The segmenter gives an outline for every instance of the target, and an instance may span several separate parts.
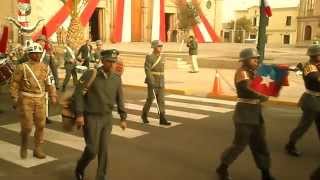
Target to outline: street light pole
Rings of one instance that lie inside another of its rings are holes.
[[[264,12],[265,4],[264,5],[264,0],[261,0],[260,5],[260,18],[259,25],[258,40],[257,49],[260,55],[259,62],[262,63],[264,59],[265,55],[265,51],[266,37],[266,27],[268,22],[268,18]]]

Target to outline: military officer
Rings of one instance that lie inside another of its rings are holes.
[[[230,180],[231,178],[228,173],[228,168],[238,157],[245,149],[249,145],[255,160],[257,167],[261,170],[262,176],[262,180],[274,180],[269,170],[270,168],[270,155],[267,144],[266,139],[264,120],[262,116],[262,112],[261,102],[266,101],[267,97],[258,94],[248,88],[249,83],[255,76],[258,65],[258,59],[259,55],[255,49],[249,48],[241,51],[240,56],[240,61],[242,62],[242,66],[235,72],[235,85],[237,90],[238,100],[233,118],[235,126],[235,136],[232,144],[222,155],[220,166],[216,170],[220,180]]]
[[[84,62],[83,63],[82,65],[87,67],[88,69],[90,65],[90,61],[92,61],[92,51],[93,49],[90,43],[90,40],[87,40],[85,44],[81,46],[77,53],[76,57],[79,57],[80,55],[80,59]]]
[[[82,155],[76,166],[75,173],[77,180],[82,180],[84,176],[84,171],[87,166],[95,157],[98,153],[98,166],[96,180],[107,180],[107,171],[108,149],[109,140],[112,127],[112,113],[114,105],[116,102],[121,119],[120,125],[123,130],[127,127],[126,122],[127,113],[124,106],[121,77],[113,72],[112,69],[113,64],[117,59],[118,51],[114,49],[110,50],[105,50],[101,52],[101,59],[103,66],[97,69],[98,70],[93,69],[86,72],[84,74],[80,79],[74,94],[75,99],[76,123],[79,127],[84,125],[83,129],[86,146]],[[96,78],[87,90],[86,86],[91,78]]]
[[[296,144],[302,137],[315,121],[319,137],[320,139],[320,45],[313,45],[307,50],[307,55],[310,56],[309,62],[304,65],[303,70],[303,77],[305,84],[306,90],[300,99],[299,104],[303,112],[301,119],[297,127],[293,131],[290,136],[289,141],[285,148],[288,154],[296,157],[301,155],[301,152],[297,151]]]
[[[66,47],[65,45],[64,56],[64,62],[65,60],[64,66],[66,71],[66,75],[63,83],[62,90],[63,91],[65,91],[67,85],[72,75],[73,82],[74,87],[75,86],[77,82],[77,76],[76,69],[75,69],[77,62],[76,64],[76,59],[75,54],[73,50],[70,46],[70,44],[68,41]]]
[[[189,47],[189,54],[192,64],[192,70],[189,72],[194,73],[198,73],[199,71],[199,69],[197,59],[198,49],[198,45],[194,37],[195,36],[189,36],[188,43],[187,42],[187,47]]]
[[[171,125],[171,123],[166,120],[165,116],[165,112],[164,89],[165,85],[164,78],[164,70],[165,60],[161,54],[162,49],[163,45],[161,41],[155,40],[151,42],[151,46],[153,50],[152,54],[146,56],[144,68],[145,68],[145,72],[146,76],[145,81],[148,87],[148,93],[146,102],[143,108],[143,111],[141,117],[143,121],[143,123],[149,123],[148,118],[148,114],[151,106],[156,95],[158,106],[159,106],[160,122],[161,125]]]
[[[32,129],[33,122],[35,125],[35,131],[34,138],[35,148],[33,153],[34,157],[42,159],[46,157],[45,153],[41,150],[41,144],[43,143],[43,139],[45,123],[45,108],[44,104],[45,98],[45,91],[47,90],[51,99],[53,103],[56,103],[56,94],[55,89],[53,84],[50,84],[51,80],[48,80],[48,75],[49,71],[48,66],[40,62],[41,54],[43,53],[43,49],[41,45],[36,43],[30,45],[28,49],[29,57],[30,58],[27,62],[17,65],[16,69],[14,73],[10,87],[10,91],[12,98],[14,102],[14,107],[18,107],[20,117],[21,127],[21,148],[20,155],[22,159],[26,159],[27,155],[28,137]]]

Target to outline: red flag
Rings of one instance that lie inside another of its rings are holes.
[[[268,0],[264,0],[264,12],[267,17],[271,17],[272,15],[272,11]]]
[[[0,53],[6,53],[8,40],[9,30],[7,26],[4,26],[3,28],[1,37],[0,42]]]

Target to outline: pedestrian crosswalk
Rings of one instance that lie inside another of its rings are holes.
[[[131,101],[125,104],[126,108],[128,111],[127,121],[129,122],[129,126],[124,132],[118,124],[113,125],[112,134],[114,136],[129,140],[142,137],[151,134],[151,128],[160,128],[164,131],[180,126],[181,126],[191,120],[196,120],[198,121],[202,119],[208,118],[216,113],[222,114],[232,112],[235,102],[229,101],[205,98],[176,95],[168,95],[166,98],[166,114],[169,120],[173,124],[170,126],[163,126],[159,124],[159,119],[157,113],[157,109],[154,105],[150,110],[150,117],[148,118],[150,122],[148,125],[142,125],[141,121],[141,113],[145,100]],[[27,160],[20,160],[19,153],[19,146],[20,142],[12,143],[0,140],[0,159],[7,161],[25,168],[29,168],[59,160],[57,157],[48,156],[44,161],[29,157]],[[61,129],[52,129],[50,126],[45,129],[45,141],[64,147],[79,151],[83,150],[85,146],[84,138],[70,133],[65,132]],[[4,129],[14,133],[19,134],[20,130],[20,123],[11,123],[13,124],[0,125],[0,129]],[[62,119],[61,115],[56,115],[49,118],[57,124],[62,123]],[[112,116],[119,121],[120,117],[118,113],[114,111]],[[131,124],[141,124],[141,126],[131,126]],[[30,150],[29,154],[31,157],[32,152]]]

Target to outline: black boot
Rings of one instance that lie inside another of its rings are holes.
[[[172,123],[168,122],[163,114],[161,114],[160,117],[160,125],[170,126],[171,124]]]
[[[216,172],[219,178],[219,180],[230,180],[232,179],[229,174],[228,171],[228,166],[224,164],[221,164],[216,170]]]
[[[288,154],[292,156],[297,157],[301,156],[302,153],[297,150],[295,144],[296,143],[289,142],[285,147],[285,149],[287,153]]]
[[[262,176],[262,180],[275,180],[275,179],[271,174],[269,170],[262,170],[261,172]]]
[[[146,114],[142,114],[141,118],[144,124],[148,124],[149,122],[148,118]]]
[[[52,122],[47,116],[46,119],[46,124],[52,124]]]
[[[75,174],[76,180],[84,180],[84,174],[83,170],[80,170],[78,166],[77,166],[75,170]]]

